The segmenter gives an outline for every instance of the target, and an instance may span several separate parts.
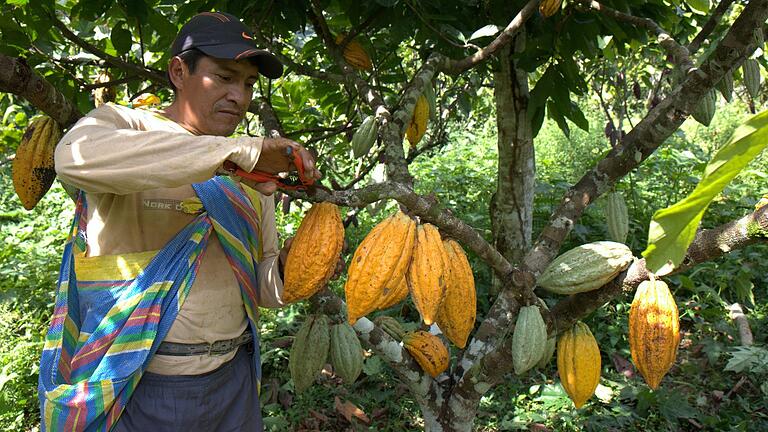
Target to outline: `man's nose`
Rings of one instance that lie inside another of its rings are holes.
[[[239,107],[243,107],[247,106],[250,101],[250,94],[242,83],[236,83],[229,86],[227,95],[229,100],[235,103]]]

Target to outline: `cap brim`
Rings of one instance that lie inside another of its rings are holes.
[[[268,51],[254,48],[254,45],[244,44],[225,44],[227,45],[204,46],[195,47],[204,53],[212,57],[224,59],[238,60],[248,58],[254,58],[259,68],[259,72],[266,77],[273,79],[280,77],[283,72],[283,65],[273,54]]]

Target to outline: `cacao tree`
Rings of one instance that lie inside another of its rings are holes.
[[[515,328],[519,309],[538,304],[537,280],[555,259],[584,211],[656,152],[689,116],[711,120],[713,105],[699,106],[718,89],[729,101],[735,84],[737,96],[759,103],[764,24],[768,15],[768,0],[707,2],[605,0],[430,1],[395,0],[227,1],[191,1],[178,6],[154,0],[57,2],[19,0],[3,2],[0,18],[0,91],[14,95],[68,128],[98,101],[114,97],[103,89],[117,89],[124,103],[135,103],[142,94],[151,93],[170,99],[165,74],[169,47],[180,25],[199,11],[215,9],[234,13],[253,29],[257,43],[277,54],[286,66],[286,76],[273,82],[262,78],[243,133],[288,136],[316,149],[330,191],[292,192],[289,199],[332,203],[358,211],[372,210],[381,202],[396,201],[409,215],[439,228],[442,235],[455,239],[492,269],[496,287],[466,346],[435,379],[411,352],[409,343],[393,345],[392,325],[360,317],[353,327],[362,344],[385,360],[420,406],[426,431],[471,431],[481,398],[512,372]],[[497,118],[498,171],[492,198],[487,203],[493,234],[487,239],[433,197],[417,193],[418,180],[408,168],[415,158],[435,151],[451,140],[451,132],[493,115]],[[596,289],[563,297],[550,311],[541,310],[549,338],[570,331],[579,319],[625,292],[631,292],[654,273],[679,272],[765,238],[766,210],[762,207],[741,219],[714,229],[695,232],[700,213],[674,243],[679,257],[657,251],[652,267],[641,258],[615,272]],[[591,125],[575,101],[589,95],[598,99],[605,115],[605,137],[611,148],[566,192],[534,239],[535,140],[545,118],[553,119],[567,138],[573,126],[583,129],[604,125]],[[315,314],[345,315],[343,298],[326,289],[311,299]],[[386,175],[369,182],[379,166]],[[672,213],[678,224],[684,215]]]

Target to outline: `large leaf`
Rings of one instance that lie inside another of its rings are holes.
[[[643,253],[648,270],[658,275],[663,275],[670,272],[681,263],[691,242],[695,237],[697,227],[706,209],[711,202],[743,168],[759,154],[768,143],[768,111],[764,111],[750,119],[737,129],[729,140],[713,157],[707,166],[703,177],[693,192],[682,200],[669,207],[657,211],[654,215],[649,228],[648,246]]]

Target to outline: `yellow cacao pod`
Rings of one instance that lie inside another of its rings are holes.
[[[324,287],[333,274],[339,259],[343,245],[344,237],[344,227],[340,217],[339,208],[334,204],[325,202],[314,204],[305,216],[300,225],[294,238],[286,260],[284,272],[284,290],[282,298],[284,302],[293,302],[310,297]]]
[[[398,289],[408,267],[414,247],[415,222],[403,213],[397,212],[374,227],[369,234],[365,237],[356,250],[349,266],[347,281],[345,285],[348,319],[351,325],[358,319],[379,308],[383,298],[389,298]]]
[[[424,331],[417,331],[405,334],[402,341],[404,346],[414,358],[424,371],[434,378],[446,370],[449,363],[449,354],[447,349],[440,339],[441,338]]]
[[[440,305],[446,294],[446,274],[447,260],[446,253],[437,228],[427,223],[417,226],[415,247],[407,275],[411,297],[425,324],[430,325],[435,321]]]
[[[446,285],[446,295],[439,308],[436,321],[441,330],[450,341],[458,347],[463,349],[474,326],[476,317],[476,295],[474,278],[471,267],[460,245],[455,240],[445,240],[443,245],[447,254]]]
[[[55,147],[61,137],[61,129],[57,122],[48,116],[41,116],[32,121],[27,128],[17,149],[12,166],[12,179],[15,191],[25,209],[32,210],[49,189],[56,177],[54,166],[54,153]]]
[[[343,56],[349,65],[356,69],[370,71],[373,69],[370,57],[360,43],[354,40],[350,40],[343,48]],[[344,33],[337,35],[335,42],[337,45],[341,43],[346,36]]]
[[[106,103],[110,102],[114,102],[116,95],[116,89],[112,86],[107,86],[94,89],[93,93],[95,106],[98,107]],[[103,70],[97,77],[95,81],[96,84],[107,83],[112,81],[112,77],[107,70]]]
[[[653,389],[657,389],[662,379],[675,362],[677,349],[679,342],[679,316],[675,300],[665,282],[660,280],[642,282],[636,292],[631,307],[629,317],[629,336],[630,348],[633,361],[649,386]]]
[[[415,147],[425,134],[429,117],[429,103],[424,95],[420,95],[416,103],[410,124],[406,132],[406,136],[412,148]]]
[[[562,0],[542,0],[539,6],[539,10],[542,15],[546,18],[550,17],[556,13],[560,8]]]
[[[161,101],[158,96],[151,93],[143,93],[135,98],[131,104],[131,107],[136,108],[140,107],[149,106],[160,105]]]
[[[406,273],[403,276],[399,282],[389,283],[385,286],[384,292],[376,309],[383,310],[395,305],[406,299],[409,292]],[[411,249],[413,248],[413,244],[410,245]],[[415,232],[415,223],[414,225],[414,234]],[[411,236],[415,240],[415,236]]]
[[[587,325],[578,321],[572,328],[566,331],[560,336],[557,346],[557,359],[558,371],[563,388],[572,400],[576,408],[580,408],[593,394],[599,382],[601,370],[601,359],[599,349],[595,339]]]

